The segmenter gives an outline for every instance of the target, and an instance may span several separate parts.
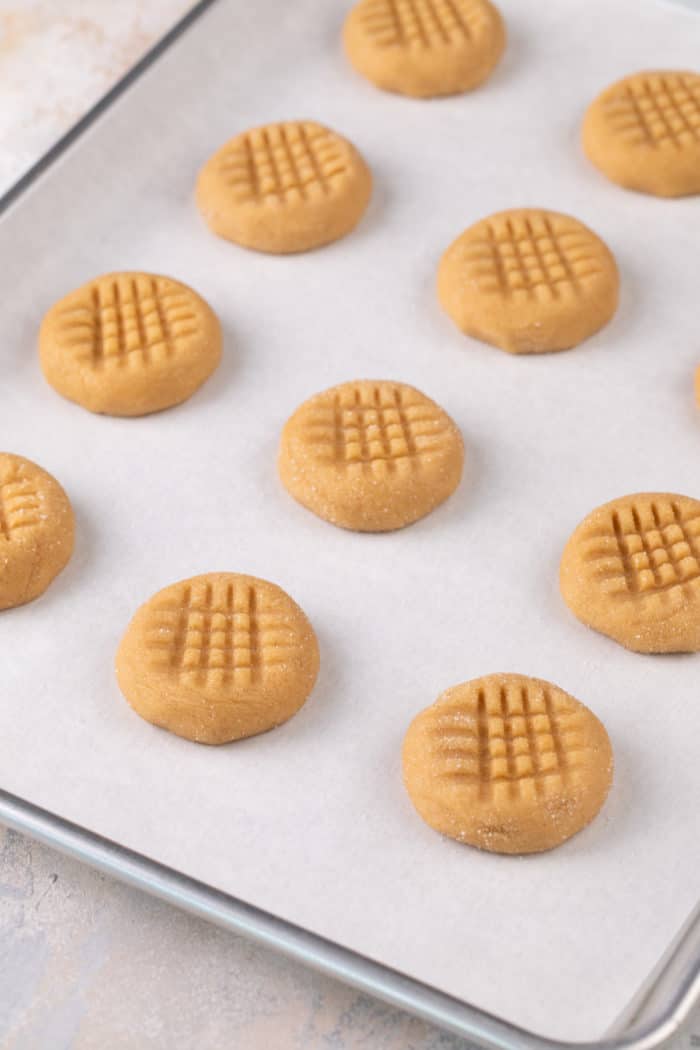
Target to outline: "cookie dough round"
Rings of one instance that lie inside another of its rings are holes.
[[[211,573],[180,581],[160,591],[137,610],[121,642],[115,662],[119,686],[131,706],[143,719],[197,743],[220,744],[262,733],[286,721],[299,710],[312,691],[319,668],[319,651],[314,631],[303,611],[279,586],[261,579],[233,573]]]
[[[20,456],[8,453],[0,453],[0,611],[29,602],[43,593],[68,562],[73,551],[75,526],[72,508],[65,491],[52,476],[34,463]]]
[[[447,689],[434,704],[417,715],[406,733],[403,748],[403,770],[406,789],[418,813],[435,831],[486,851],[508,854],[521,854],[545,851],[561,844],[590,823],[602,807],[612,783],[613,755],[606,729],[589,709],[552,683],[516,674],[494,674]]]
[[[662,197],[678,197],[700,193],[700,75],[692,72],[676,71],[648,71],[627,76],[606,89],[589,107],[584,118],[582,137],[584,151],[595,166],[612,181],[626,188]]]
[[[196,189],[197,205],[208,226],[215,234],[245,247],[264,252],[280,254],[302,252],[333,242],[351,231],[361,219],[371,196],[372,182],[370,171],[357,149],[342,136],[311,120],[271,124],[251,129],[231,139],[210,158],[199,173]]]
[[[362,380],[338,385],[307,400],[288,420],[282,434],[278,463],[281,481],[296,500],[326,521],[355,531],[378,532],[400,528],[422,518],[450,496],[460,482],[465,452],[460,431],[448,415],[434,402],[411,386],[395,382]]]
[[[564,600],[579,620],[630,649],[645,653],[700,651],[700,501],[674,494],[642,493],[616,499],[594,510],[575,530],[564,549],[560,567],[560,586]]]
[[[349,13],[344,26],[343,39],[348,58],[357,71],[381,89],[420,98],[458,94],[475,88],[487,79],[498,62],[505,48],[506,32],[500,13],[489,0],[360,0]]]
[[[535,209],[517,209],[497,213],[468,228],[444,253],[439,266],[437,284],[438,298],[443,308],[462,332],[517,355],[571,349],[606,325],[616,311],[619,294],[619,275],[614,257],[602,240],[578,220],[560,213]]]
[[[175,406],[190,397],[216,369],[221,358],[222,339],[219,321],[207,303],[187,285],[168,277],[138,272],[118,272],[92,279],[56,303],[46,314],[40,329],[39,346],[41,366],[46,378],[58,393],[91,411],[116,416],[139,416]]]

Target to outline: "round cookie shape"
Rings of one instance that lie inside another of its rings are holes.
[[[138,416],[166,409],[187,400],[217,368],[221,357],[222,339],[219,321],[207,303],[187,285],[168,277],[138,272],[116,272],[93,279],[58,301],[43,318],[39,339],[40,364],[46,379],[59,394],[96,413],[118,416]]]
[[[489,0],[359,0],[346,19],[343,32],[344,45],[348,58],[357,71],[381,89],[418,98],[426,98],[456,94],[472,90],[487,79],[502,56],[506,42],[505,26],[499,11]]]
[[[434,829],[461,842],[489,851],[507,854],[523,854],[544,851],[560,845],[591,822],[602,807],[612,782],[613,754],[605,728],[588,708],[552,683],[516,674],[494,674],[450,688],[413,720],[404,738],[403,769],[405,787],[419,815]]]
[[[73,550],[75,526],[72,508],[65,491],[52,476],[30,460],[10,453],[0,453],[0,610],[16,607],[40,596],[69,561]]]
[[[143,719],[197,743],[220,744],[255,735],[281,725],[299,710],[313,689],[319,667],[318,645],[312,626],[299,606],[277,585],[251,576],[231,573],[210,573],[181,581],[163,589],[138,609],[121,641],[116,658],[117,680],[126,700]]]
[[[615,259],[603,241],[581,222],[565,214],[537,209],[515,209],[494,214],[464,231],[445,252],[439,264],[437,288],[440,304],[462,332],[514,354],[539,353],[573,348],[604,326],[615,314],[619,296],[619,277]]]
[[[626,188],[661,197],[678,197],[700,193],[700,74],[682,71],[646,71],[627,76],[604,90],[588,108],[583,122],[582,139],[584,151],[593,164],[612,181]]]
[[[700,502],[684,496],[664,493],[644,493],[626,496],[607,503],[591,512],[575,530],[565,546],[560,565],[560,589],[566,603],[579,620],[630,649],[641,653],[688,652],[700,650]]]
[[[460,482],[464,459],[462,436],[454,422],[437,404],[410,385],[388,381],[359,380],[335,386],[307,400],[290,418],[283,429],[277,465],[282,482],[297,501],[328,522],[354,531],[377,532],[398,529],[422,518],[450,496]]]
[[[303,252],[333,242],[351,231],[361,219],[371,196],[372,182],[370,171],[357,149],[342,136],[315,122],[293,121],[255,127],[231,139],[206,162],[198,177],[196,189],[197,205],[209,228],[217,235],[250,249],[279,254]]]

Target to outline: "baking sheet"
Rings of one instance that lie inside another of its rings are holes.
[[[503,66],[483,90],[462,98],[423,104],[378,93],[347,69],[337,42],[345,4],[260,0],[254,7],[219,2],[1,221],[0,248],[4,277],[0,446],[34,458],[64,482],[78,514],[78,547],[72,564],[41,601],[2,616],[1,784],[4,788],[204,881],[522,1025],[558,1038],[596,1038],[611,1024],[654,966],[698,900],[697,658],[632,655],[580,626],[562,605],[557,588],[558,555],[571,529],[591,507],[624,492],[654,488],[697,495],[698,427],[691,376],[699,356],[696,315],[699,214],[697,200],[659,201],[618,191],[587,166],[577,147],[578,122],[587,101],[610,80],[639,67],[694,67],[700,44],[698,16],[648,0],[565,0],[530,7],[503,0],[511,44]],[[585,701],[604,719],[616,749],[618,781],[595,825],[554,853],[522,860],[483,855],[439,838],[416,818],[400,785],[400,743],[408,720],[449,684],[496,670],[516,670],[551,679]],[[265,736],[220,749],[199,748],[146,725],[122,701],[112,674],[113,652],[134,607],[160,587],[186,575],[218,569],[250,572],[279,582],[303,605],[319,633],[323,669],[312,699],[289,724]],[[335,530],[293,503],[275,478],[278,429],[300,401],[327,385],[362,375],[412,382],[444,405],[462,427],[468,447],[467,473],[458,494],[428,519],[398,534],[365,537]],[[95,273],[129,267],[172,273],[204,293],[224,321],[227,351],[218,374],[186,406],[142,420],[99,419],[56,397],[40,377],[35,351],[37,324],[52,300]],[[574,352],[519,360],[460,336],[435,305],[434,272],[441,251],[462,228],[491,211],[515,205],[541,205],[574,213],[607,238],[624,275],[621,308],[612,326]],[[298,116],[325,121],[355,141],[374,170],[377,190],[358,232],[323,251],[293,258],[260,257],[210,237],[192,206],[192,185],[199,164],[228,136],[253,123]]]

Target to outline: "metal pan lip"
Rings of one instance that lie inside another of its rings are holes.
[[[596,1042],[581,1043],[552,1040],[519,1027],[232,896],[200,882],[0,789],[0,822],[113,877],[324,973],[490,1050],[653,1050],[664,1045],[678,1030],[700,997],[700,908],[694,916],[632,1016],[632,1026]],[[652,1000],[654,1013],[649,1020],[641,1020]]]

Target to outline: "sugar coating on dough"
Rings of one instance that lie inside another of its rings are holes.
[[[603,805],[612,781],[613,754],[604,726],[589,709],[552,683],[516,674],[494,674],[447,689],[432,706],[421,712],[410,725],[403,744],[403,769],[405,786],[418,813],[434,829],[461,842],[493,852],[513,854],[538,852],[558,846],[591,822]]]
[[[497,213],[471,226],[452,243],[440,261],[437,282],[438,298],[443,308],[462,332],[515,354],[557,351],[574,347],[603,327],[616,312],[619,294],[619,277],[614,257],[603,241],[581,222],[567,215],[539,209],[517,209]]]
[[[198,743],[220,744],[264,732],[284,722],[299,710],[313,689],[319,666],[318,646],[312,626],[299,606],[277,585],[251,576],[231,573],[211,573],[180,581],[160,591],[137,610],[122,640],[116,658],[116,671],[120,688],[133,709],[146,720]]]
[[[505,48],[506,32],[500,13],[489,0],[359,0],[347,16],[343,33],[344,46],[350,62],[362,75],[382,89],[414,97],[425,98],[455,94],[471,90],[486,80],[498,62]]]
[[[637,652],[687,652],[700,650],[700,501],[683,496],[665,493],[640,493],[614,500],[592,511],[576,529],[566,544],[560,566],[561,592],[568,606],[582,622]]]
[[[30,601],[41,595],[69,561],[73,550],[75,525],[73,511],[65,491],[51,475],[29,460],[10,453],[0,453],[0,610],[14,607]]]
[[[352,230],[362,217],[371,196],[372,178],[364,159],[353,145],[340,135],[313,121],[291,121],[256,127],[234,137],[220,148],[204,165],[197,180],[196,199],[200,211],[211,230],[219,236],[255,250],[272,253],[303,252],[335,241]]]
[[[627,76],[604,90],[588,108],[583,122],[582,139],[585,152],[594,165],[612,181],[626,188],[662,197],[676,197],[700,193],[700,74],[683,71],[646,71]]]
[[[458,427],[436,403],[411,386],[395,382],[361,380],[335,386],[307,400],[292,416],[283,429],[278,460],[279,476],[293,497],[320,517],[336,525],[359,531],[386,531],[406,526],[429,513],[452,493],[460,481],[464,459],[464,445]]]
[[[188,286],[169,277],[139,272],[117,272],[93,279],[61,299],[48,311],[42,323],[39,340],[40,361],[44,375],[57,392],[93,412],[119,416],[138,416],[171,407],[189,398],[215,370],[221,358],[222,338],[218,319],[206,302]]]

